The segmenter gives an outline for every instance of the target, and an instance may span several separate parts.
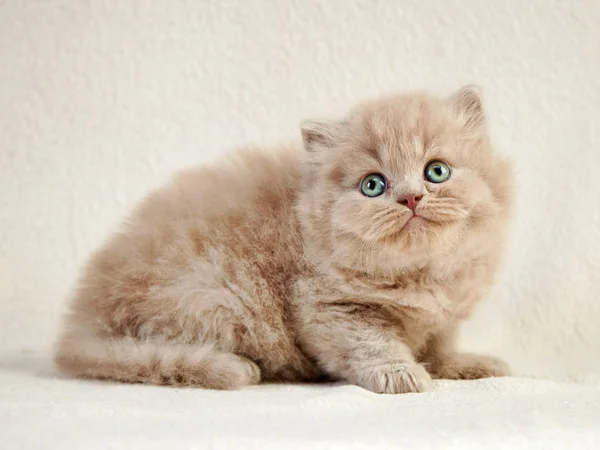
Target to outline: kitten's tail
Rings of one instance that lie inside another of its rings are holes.
[[[159,385],[195,386],[211,389],[238,389],[246,385],[257,384],[260,380],[260,371],[257,365],[248,359],[231,353],[220,352],[208,345],[185,345],[139,341],[132,338],[104,339],[96,337],[74,338],[64,337],[58,344],[54,360],[56,365],[62,372],[81,378],[107,379],[131,383],[143,383]]]

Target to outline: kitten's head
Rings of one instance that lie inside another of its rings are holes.
[[[464,257],[466,252],[474,252],[501,236],[508,210],[511,173],[508,164],[494,153],[489,143],[480,95],[475,87],[465,87],[447,99],[434,98],[425,94],[398,95],[358,105],[345,119],[338,121],[310,121],[303,124],[302,131],[307,160],[298,207],[299,214],[310,250],[326,264],[372,272],[396,272],[428,264],[432,261]]]

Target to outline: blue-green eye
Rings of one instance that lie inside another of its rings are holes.
[[[385,191],[387,187],[385,179],[383,175],[377,173],[368,175],[362,180],[360,185],[360,189],[363,194],[368,197],[376,197],[382,195]]]
[[[441,161],[432,161],[426,166],[424,174],[425,178],[429,181],[433,183],[441,183],[449,179],[451,172],[450,167],[445,163]]]

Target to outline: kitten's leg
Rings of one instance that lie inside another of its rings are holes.
[[[70,336],[66,335],[59,343],[54,361],[60,370],[71,375],[86,378],[111,379],[131,383],[145,383],[161,385],[196,386],[211,389],[238,389],[248,385],[257,384],[260,380],[260,372],[258,366],[250,360],[232,353],[219,352],[207,345],[183,345],[145,341],[138,341],[130,338],[112,339],[103,339],[89,335]]]
[[[426,347],[419,356],[419,360],[422,360],[428,371],[434,378],[453,379],[475,379],[505,376],[510,374],[510,370],[507,364],[500,359],[492,356],[458,352],[455,350],[456,330],[454,326],[442,332],[431,337]]]
[[[303,326],[301,340],[303,348],[317,360],[321,368],[334,377],[343,379],[376,393],[401,393],[426,391],[430,387],[431,377],[423,367],[415,361],[411,351],[399,336],[379,326],[375,321],[371,321],[354,313],[352,306],[328,305],[316,313]]]

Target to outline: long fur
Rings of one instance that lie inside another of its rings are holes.
[[[507,374],[506,364],[492,357],[456,353],[453,346],[457,328],[492,286],[502,252],[510,209],[511,169],[492,149],[488,137],[479,92],[467,86],[446,100],[421,93],[395,95],[359,105],[341,120],[303,123],[304,149],[244,150],[220,164],[180,172],[166,186],[149,195],[86,265],[57,346],[55,361],[60,370],[75,376],[157,384],[200,386],[215,389],[235,389],[264,380],[295,381],[342,379],[375,392],[395,393],[427,391],[432,377],[475,378]],[[370,173],[384,173],[390,188],[381,197],[367,198],[358,191],[361,178]],[[451,179],[438,185],[424,180],[424,167],[432,160],[443,160],[452,167]],[[410,194],[421,196],[416,211],[418,218],[397,199]]]

